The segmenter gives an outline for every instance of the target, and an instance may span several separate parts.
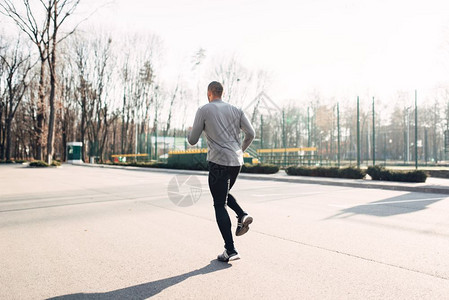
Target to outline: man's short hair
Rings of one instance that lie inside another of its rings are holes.
[[[221,97],[223,93],[223,88],[222,84],[216,81],[212,81],[208,86],[208,91],[212,91],[211,92],[214,96],[218,96]]]

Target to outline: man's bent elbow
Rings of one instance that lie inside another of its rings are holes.
[[[194,145],[198,142],[198,139],[191,138],[190,135],[187,140],[188,140],[188,143],[193,146]]]
[[[255,137],[255,132],[253,131],[251,132],[249,132],[245,134],[245,138],[246,138],[251,141],[253,141]]]

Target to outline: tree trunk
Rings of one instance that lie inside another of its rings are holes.
[[[99,154],[99,160],[102,162],[104,162],[105,146],[107,141],[108,131],[109,130],[105,129],[105,133],[103,137],[99,147],[99,151],[98,156]]]
[[[56,78],[56,57],[57,35],[58,26],[57,22],[58,12],[57,7],[58,1],[54,1],[53,16],[53,22],[52,45],[51,54],[49,62],[50,76],[50,95],[49,99],[50,109],[49,122],[47,142],[47,163],[51,164],[53,158],[54,150],[54,138],[55,116],[55,100]]]
[[[50,93],[49,102],[50,106],[49,125],[48,129],[47,150],[47,164],[51,164],[53,158],[54,146],[54,137],[55,115],[55,104],[54,106],[55,98],[55,87],[56,83],[54,71],[54,68],[52,68],[50,79]],[[51,61],[54,61],[53,57]]]
[[[112,129],[113,130],[112,133],[112,146],[111,148],[112,154],[116,154],[116,133],[117,121],[115,120],[113,120]]]
[[[104,112],[104,133],[102,139],[102,140],[99,146],[99,153],[98,153],[100,161],[104,163],[105,146],[108,139],[109,128],[110,126],[110,121],[107,120],[107,107],[105,107]]]
[[[125,129],[125,116],[126,98],[126,91],[124,91],[123,100],[122,114],[121,139],[121,147],[120,152],[121,154],[125,153],[125,140],[126,136]]]
[[[11,158],[11,140],[12,142],[11,135],[11,123],[12,119],[8,118],[6,118],[6,139],[6,143],[5,156],[6,160],[10,160]]]
[[[62,148],[63,146],[62,153],[62,161],[64,161],[64,163],[67,159],[67,155],[66,151],[67,147],[67,132],[68,128],[67,119],[66,121],[67,116],[65,116],[63,121],[62,124]]]
[[[4,135],[3,118],[3,107],[4,105],[1,101],[0,103],[0,161],[4,159]]]
[[[35,130],[36,138],[36,142],[37,150],[36,148],[37,155],[36,159],[43,160],[43,152],[42,145],[43,147],[44,129],[44,124],[45,102],[45,84],[44,80],[45,74],[45,66],[46,62],[45,59],[41,59],[40,74],[38,93],[38,97],[39,99],[38,103],[37,118],[37,126]]]
[[[83,94],[82,105],[82,109],[81,126],[81,130],[80,128],[81,133],[82,151],[81,155],[82,157],[83,162],[86,162],[85,158],[86,156],[85,137],[86,125],[86,100]]]

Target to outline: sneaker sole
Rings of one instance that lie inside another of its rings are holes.
[[[236,255],[235,255],[231,257],[230,257],[228,261],[232,261],[239,260],[241,258],[239,254],[238,254]]]
[[[253,221],[253,219],[250,215],[243,223],[242,229],[237,233],[236,232],[236,236],[240,236],[243,235],[249,231],[249,226]]]
[[[226,262],[233,261],[241,259],[240,255],[238,254],[236,255],[235,255],[231,257],[227,260],[223,260],[217,257],[217,260],[221,262]]]

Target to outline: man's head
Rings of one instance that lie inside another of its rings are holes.
[[[222,84],[216,81],[212,81],[208,86],[208,89],[207,94],[209,102],[210,102],[216,99],[221,99],[223,92],[223,88]]]

